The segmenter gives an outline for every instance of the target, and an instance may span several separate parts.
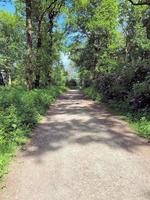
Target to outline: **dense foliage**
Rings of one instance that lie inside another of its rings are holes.
[[[64,87],[60,86],[54,86],[48,89],[35,89],[31,91],[27,91],[21,87],[11,88],[0,88],[0,94],[1,92],[0,101],[0,179],[3,174],[6,164],[10,158],[13,151],[16,147],[24,142],[26,137],[28,136],[32,129],[38,121],[40,117],[46,110],[49,106],[62,91],[64,91]]]
[[[30,0],[23,1],[21,0],[15,0],[16,11],[13,15],[6,11],[0,11],[0,85],[15,85],[17,84],[25,86],[29,89],[38,88],[42,88],[50,86],[52,83],[52,79],[55,75],[52,74],[57,67],[61,71],[60,75],[65,75],[63,67],[61,61],[60,57],[62,49],[63,39],[63,29],[58,28],[58,18],[62,8],[63,10],[64,2],[63,0],[52,1],[52,0],[47,1],[43,1],[39,0],[36,3]],[[63,77],[59,78],[63,80]]]
[[[138,130],[145,136],[150,137],[150,127],[149,123],[150,117],[150,59],[150,44],[148,26],[150,19],[150,14],[148,4],[143,4],[143,6],[134,6],[132,1],[102,0],[100,1],[93,0],[89,2],[88,1],[85,7],[72,5],[72,9],[68,14],[70,20],[68,20],[69,34],[74,38],[73,42],[67,47],[71,53],[71,57],[79,68],[80,78],[80,82],[82,86],[88,94],[90,96],[94,99],[101,100],[107,103],[113,105],[113,108],[122,111],[122,114],[130,116],[131,121],[139,122],[139,126]],[[144,123],[142,127],[141,121]]]

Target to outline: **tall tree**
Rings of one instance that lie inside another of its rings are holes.
[[[27,86],[30,91],[33,87],[33,59],[32,42],[32,30],[33,32],[32,23],[32,5],[33,1],[31,0],[25,0],[26,8],[26,25],[27,41],[27,59],[26,70],[26,74]]]

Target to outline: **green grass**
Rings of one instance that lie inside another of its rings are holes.
[[[132,110],[130,106],[125,102],[119,101],[110,100],[107,102],[105,102],[106,107],[110,110],[109,111],[115,115],[117,115],[121,116],[122,119],[128,122],[130,127],[134,130],[135,130],[137,134],[148,139],[150,139],[150,110],[146,109],[140,110]],[[102,95],[100,94],[92,88],[83,88],[82,90],[86,96],[98,102],[102,102]]]
[[[5,87],[0,87],[0,122],[0,181],[4,175],[7,171],[7,164],[10,160],[14,153],[17,147],[25,143],[28,137],[32,130],[39,120],[41,116],[45,113],[49,106],[64,89],[64,87],[53,86],[53,87],[46,89],[36,89],[31,91],[27,91],[20,87],[15,88]]]

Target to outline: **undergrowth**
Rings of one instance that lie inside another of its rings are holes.
[[[0,90],[0,181],[7,170],[6,166],[9,161],[14,153],[16,148],[20,145],[24,143],[31,132],[33,128],[39,120],[41,115],[43,115],[49,106],[62,91],[64,91],[64,87],[52,86],[51,88],[45,89],[36,89],[31,91],[27,91],[20,87],[13,88],[7,87],[1,87]]]

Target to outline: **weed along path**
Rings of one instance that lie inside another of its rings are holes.
[[[150,200],[150,146],[146,140],[139,137],[132,133],[128,128],[126,123],[108,113],[101,105],[97,105],[91,101],[84,98],[82,94],[76,90],[70,90],[59,98],[50,108],[46,115],[34,131],[32,138],[24,148],[19,152],[10,165],[8,174],[5,179],[0,191],[0,200],[108,200]]]

